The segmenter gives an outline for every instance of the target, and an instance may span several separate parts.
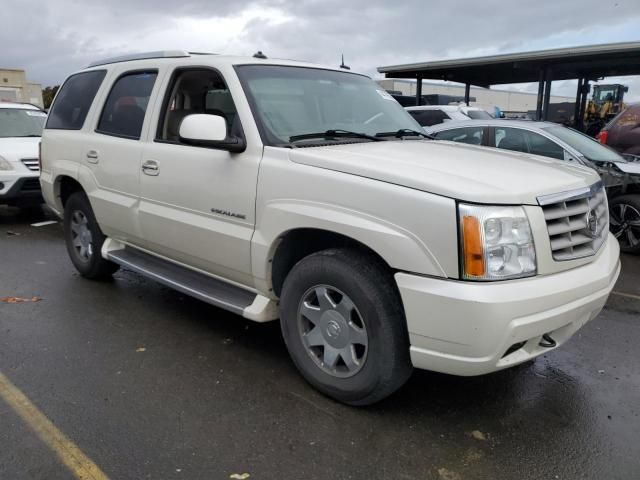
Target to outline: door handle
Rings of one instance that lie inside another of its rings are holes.
[[[157,162],[153,160],[147,160],[149,161],[144,162],[142,166],[142,170],[144,174],[151,176],[155,176],[159,175],[159,166]]]
[[[90,163],[98,163],[99,159],[98,151],[94,150],[89,150],[86,154],[87,161]]]

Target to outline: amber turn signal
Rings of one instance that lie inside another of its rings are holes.
[[[463,228],[464,269],[464,273],[469,277],[481,277],[485,274],[485,270],[483,246],[481,235],[481,228],[479,220],[473,216],[464,216],[462,224]]]

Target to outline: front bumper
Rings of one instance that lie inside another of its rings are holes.
[[[620,272],[619,247],[614,237],[610,235],[593,262],[564,272],[521,280],[487,283],[475,283],[431,278],[401,273],[395,275],[405,309],[410,339],[412,364],[417,368],[464,376],[480,375],[503,369],[524,362],[554,348],[539,346],[543,334],[549,334],[558,347],[570,338],[578,329],[598,315],[606,302]]]
[[[38,174],[22,174],[18,175],[14,174],[0,172],[0,204],[7,204],[11,205],[23,203],[42,203],[43,201],[41,188]]]

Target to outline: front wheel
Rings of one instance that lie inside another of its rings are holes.
[[[285,280],[281,297],[281,326],[286,345],[295,364],[305,379],[321,392],[339,401],[353,405],[368,405],[383,399],[401,387],[413,372],[409,356],[409,342],[403,308],[393,277],[384,264],[375,256],[353,249],[331,249],[310,255],[296,264]]]
[[[609,204],[610,216],[610,229],[613,235],[617,238],[620,245],[620,250],[626,253],[640,254],[640,195],[630,194],[632,195],[623,195],[612,199]]]
[[[72,262],[78,271],[83,277],[91,279],[102,279],[108,278],[119,269],[118,265],[104,259],[101,255],[101,250],[105,237],[98,225],[87,197],[83,192],[78,192],[71,195],[65,204],[64,217],[64,234],[68,253]]]

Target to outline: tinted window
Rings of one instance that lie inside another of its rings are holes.
[[[564,159],[564,149],[554,142],[539,134],[525,130],[515,128],[501,127],[495,127],[495,146],[498,148],[545,156],[560,159]]]
[[[467,110],[466,114],[469,118],[474,119],[493,119],[493,117],[487,112],[483,110]]]
[[[418,123],[422,126],[430,126],[442,123],[446,120],[450,120],[450,117],[446,113],[441,110],[412,110],[407,112],[412,115]]]
[[[97,131],[101,133],[135,139],[139,140],[149,99],[157,74],[156,72],[137,72],[121,76],[114,84],[106,101],[98,126]]]
[[[46,127],[48,129],[61,129],[78,130],[82,128],[87,114],[95,96],[106,74],[106,70],[98,70],[76,74],[67,79],[58,94],[48,116]]]
[[[220,74],[212,70],[193,70],[179,71],[175,74],[168,91],[170,92],[165,101],[165,105],[156,138],[163,141],[180,142],[179,131],[181,122],[188,114],[209,114],[221,116],[226,119],[228,132],[234,135],[241,135],[241,129],[237,115],[237,111],[230,92]]]
[[[470,127],[454,129],[438,132],[434,134],[438,140],[447,140],[464,143],[478,145],[482,145],[483,141],[483,135],[484,129],[481,127]]]

